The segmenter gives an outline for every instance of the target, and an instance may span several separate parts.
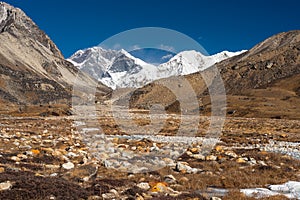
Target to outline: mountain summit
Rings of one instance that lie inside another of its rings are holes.
[[[202,54],[193,50],[180,52],[168,61],[157,66],[147,63],[140,59],[135,57],[123,49],[119,51],[113,50],[107,50],[100,47],[93,47],[78,51],[73,55],[69,59],[73,64],[83,71],[89,74],[106,85],[114,89],[130,87],[135,88],[143,86],[155,80],[172,76],[185,75],[201,71],[211,66],[216,63],[233,56],[243,53],[245,51],[235,52],[230,52],[226,51],[210,56],[205,56]]]

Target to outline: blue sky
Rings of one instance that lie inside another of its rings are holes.
[[[296,0],[273,0],[253,0],[249,1],[243,0],[229,0],[223,1],[180,0],[113,0],[115,1],[90,0],[4,0],[8,3],[20,8],[37,23],[40,28],[46,32],[57,45],[65,56],[68,57],[79,49],[95,46],[110,37],[123,31],[135,28],[144,27],[161,27],[171,29],[187,35],[202,45],[209,54],[213,54],[224,50],[235,51],[250,48],[259,42],[274,34],[285,31],[300,29],[300,1]]]

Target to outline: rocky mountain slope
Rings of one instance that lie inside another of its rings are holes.
[[[85,72],[89,74],[106,85],[114,89],[119,88],[129,88],[127,87],[135,88],[143,86],[155,80],[172,76],[185,75],[201,71],[220,61],[244,52],[245,51],[237,52],[232,52],[224,51],[215,55],[207,56],[195,51],[187,51],[181,52],[176,55],[167,62],[157,66],[147,63],[140,59],[133,56],[124,50],[117,51],[115,50],[107,50],[100,47],[93,47],[84,50],[80,50],[70,57],[69,61]]]
[[[92,86],[97,85],[96,81],[80,71],[69,62],[65,60],[60,51],[47,35],[21,10],[1,1],[0,6],[0,95],[0,100],[2,103],[23,105],[28,104],[34,104],[65,103],[69,101],[72,95],[72,86],[75,80],[77,84],[85,86]],[[100,85],[98,86],[104,90],[108,88]]]
[[[284,118],[300,118],[299,111],[300,99],[299,92],[300,84],[299,80],[300,68],[300,31],[296,30],[275,35],[256,45],[249,51],[234,57],[225,60],[215,65],[219,70],[227,92],[228,114],[232,116],[261,117]],[[148,108],[151,104],[160,103],[166,107],[173,111],[179,111],[179,105],[174,94],[166,88],[160,85],[160,81],[167,81],[176,85],[178,78],[172,78],[158,81],[136,90],[131,97],[131,107]],[[210,99],[208,95],[207,88],[202,76],[212,73],[210,68],[201,73],[197,73],[185,76],[195,91],[199,99],[200,109],[203,113],[210,113]],[[217,87],[216,83],[212,83]]]

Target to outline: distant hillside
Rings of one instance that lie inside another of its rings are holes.
[[[299,97],[300,85],[299,77],[300,71],[300,31],[296,30],[275,35],[258,44],[248,51],[244,53],[225,60],[215,65],[219,70],[223,80],[226,89],[228,102],[228,115],[233,116],[284,118],[300,118],[300,109],[298,105],[300,105],[300,95]],[[170,79],[157,81],[135,91],[131,97],[131,107],[143,108],[147,108],[154,103],[161,103],[170,111],[179,112],[179,105],[174,95],[167,89],[159,85],[159,81],[167,81],[176,83],[176,77]],[[202,113],[210,114],[210,101],[205,83],[201,76],[210,73],[210,68],[201,73],[197,73],[185,76],[195,91],[199,99],[199,106]]]

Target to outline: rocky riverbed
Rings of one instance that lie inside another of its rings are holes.
[[[296,184],[300,179],[299,142],[300,121],[286,120],[227,118],[221,136],[212,150],[209,154],[202,154],[202,147],[205,136],[204,131],[208,129],[209,122],[207,117],[202,117],[195,136],[182,136],[175,134],[181,119],[175,115],[169,115],[157,135],[137,134],[137,132],[143,133],[143,128],[135,129],[134,134],[128,134],[116,124],[116,116],[91,113],[91,115],[76,115],[68,117],[0,117],[0,199],[173,199],[253,199],[256,194],[263,199],[269,199],[266,194],[273,195],[271,199],[278,199],[299,198],[299,185]],[[149,124],[149,119],[143,114],[137,114],[136,124]],[[192,127],[186,126],[184,130],[189,131]]]

